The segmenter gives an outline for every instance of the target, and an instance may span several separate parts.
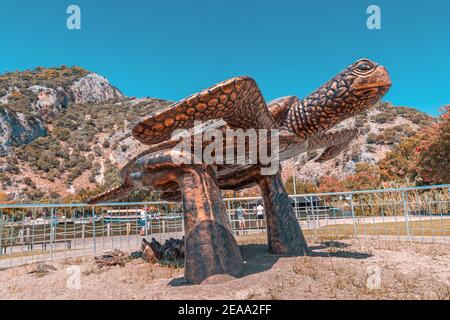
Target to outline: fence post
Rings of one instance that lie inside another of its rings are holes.
[[[95,208],[96,207],[92,206],[92,214],[93,230],[93,250],[95,254],[96,252],[96,235],[95,220],[96,216],[95,215]]]
[[[82,225],[82,236],[83,246],[85,249],[85,221],[83,218]]]
[[[183,232],[185,232],[184,221],[184,214],[181,214],[181,225],[182,235],[186,234]]]
[[[408,211],[407,202],[407,198],[405,198],[405,191],[402,191],[401,195],[402,197],[403,208],[405,221],[406,232],[407,236],[407,240],[410,241],[409,223],[408,218]]]
[[[144,207],[144,212],[145,218],[144,220],[145,224],[144,228],[145,232],[145,237],[148,237],[148,226],[149,220],[151,224],[151,220],[146,218],[148,217],[147,213],[148,212],[147,210],[147,204],[145,204]]]
[[[51,208],[50,225],[51,229],[50,230],[50,258],[52,261],[53,257],[53,251],[54,233],[55,229],[54,222],[54,208]],[[45,242],[45,239],[44,240]]]
[[[184,226],[184,211],[182,210],[183,208],[181,207],[182,212],[181,213],[181,231],[183,237],[185,229]],[[175,210],[178,214],[180,211],[180,209],[175,209]],[[175,208],[179,208],[178,204]],[[224,204],[226,202],[225,198],[224,200]]]
[[[25,230],[23,222],[22,223],[21,229],[19,229],[18,233],[18,237],[21,245],[23,246],[25,239]]]
[[[3,253],[3,249],[2,245],[3,241],[3,210],[0,210],[0,257]]]
[[[355,214],[353,200],[353,194],[350,194],[350,201],[351,211],[353,223],[354,239],[358,238],[357,237],[356,219]]]
[[[309,197],[311,211],[312,215],[312,221],[314,229],[314,236],[316,240],[317,238],[317,228],[318,228],[316,219],[314,210],[314,206],[312,198],[312,196]]]

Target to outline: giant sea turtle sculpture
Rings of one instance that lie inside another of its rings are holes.
[[[215,274],[241,275],[243,262],[236,242],[232,234],[220,190],[236,190],[255,185],[259,186],[263,200],[267,219],[269,251],[276,254],[286,254],[301,253],[307,250],[307,245],[282,182],[279,170],[272,174],[262,174],[263,165],[260,160],[260,155],[252,162],[240,164],[218,161],[214,163],[179,163],[174,160],[174,151],[179,141],[173,134],[178,129],[192,129],[196,121],[210,121],[224,132],[228,129],[265,129],[279,132],[279,148],[277,156],[280,162],[307,151],[324,148],[317,161],[325,161],[338,155],[359,133],[355,128],[332,129],[340,122],[362,112],[375,105],[384,96],[391,86],[391,81],[387,71],[384,67],[367,59],[361,59],[348,67],[303,100],[290,96],[277,99],[267,105],[255,81],[248,77],[237,77],[195,94],[156,113],[135,125],[132,131],[133,136],[142,143],[151,146],[133,159],[121,170],[124,181],[123,185],[92,199],[91,203],[122,200],[136,189],[161,190],[163,199],[170,200],[182,200],[184,210],[185,236],[185,278],[193,283],[198,283]],[[273,142],[269,139],[258,140],[259,145],[266,143],[271,149]],[[249,158],[249,147],[243,152],[245,157]],[[233,156],[237,158],[243,155],[234,151]],[[207,147],[207,143],[202,142],[202,151]]]

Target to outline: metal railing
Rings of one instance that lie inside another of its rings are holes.
[[[37,261],[88,255],[115,249],[134,250],[140,248],[141,237],[155,237],[159,242],[171,237],[181,237],[183,233],[183,212],[181,203],[161,202],[146,202],[144,203],[111,203],[91,205],[83,204],[32,204],[0,205],[0,268]],[[358,238],[368,239],[434,242],[449,244],[450,228],[450,184],[440,186],[330,193],[297,195],[290,196],[293,208],[305,235],[309,241],[317,241]],[[238,236],[266,232],[266,221],[257,208],[263,203],[260,197],[251,198],[228,198],[224,199],[233,232]]]
[[[68,258],[116,249],[129,250],[135,250],[139,248],[142,237],[153,237],[162,242],[168,237],[178,237],[183,231],[183,225],[181,204],[165,202],[149,202],[147,203],[113,203],[93,205],[81,204],[40,204],[0,205],[0,268],[10,265],[16,265],[56,258]]]
[[[415,241],[449,243],[450,229],[450,185],[441,185],[437,186],[415,187],[393,189],[327,193],[291,195],[292,204],[303,231],[307,237],[317,240],[360,238],[387,240],[407,240]],[[248,214],[248,224],[241,232],[260,229],[255,227],[256,206],[263,203],[259,197],[248,198],[225,199],[228,211],[235,217],[237,208],[242,207]],[[235,218],[233,226],[235,230],[239,230],[238,219]]]

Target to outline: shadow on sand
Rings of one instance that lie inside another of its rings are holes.
[[[239,248],[245,264],[243,273],[241,277],[249,276],[250,275],[263,272],[271,269],[280,258],[301,256],[320,257],[332,257],[350,259],[366,259],[372,256],[369,254],[342,250],[350,245],[335,241],[331,242],[325,242],[320,245],[312,246],[309,247],[309,251],[304,255],[278,255],[269,253],[266,244],[256,244],[240,245]],[[176,278],[169,282],[168,286],[180,286],[191,285],[182,277]],[[334,252],[320,251],[328,248],[336,248],[340,250]]]

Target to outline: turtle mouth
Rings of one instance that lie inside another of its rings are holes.
[[[392,84],[391,82],[385,82],[383,83],[378,83],[359,86],[355,88],[355,94],[359,96],[362,95],[383,95],[387,93],[387,92],[390,88]]]
[[[375,83],[364,85],[358,86],[354,89],[358,90],[375,89],[379,90],[388,89],[392,86],[392,82],[388,81],[385,82]]]

